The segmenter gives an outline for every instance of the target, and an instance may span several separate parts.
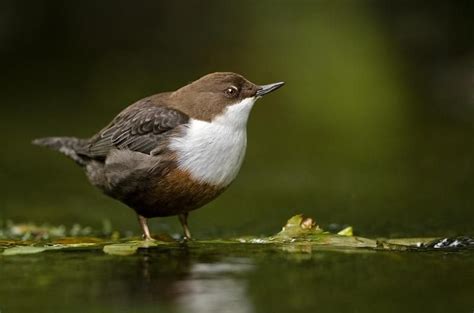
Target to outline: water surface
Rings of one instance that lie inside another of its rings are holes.
[[[4,312],[192,312],[200,313],[221,312],[372,312],[469,312],[473,310],[472,293],[474,286],[474,258],[472,253],[462,252],[453,253],[419,252],[414,253],[374,252],[346,253],[316,250],[311,253],[291,253],[274,250],[270,247],[237,245],[230,250],[224,246],[214,245],[206,248],[166,247],[150,250],[141,250],[137,255],[125,257],[109,256],[100,251],[60,251],[28,256],[14,256],[1,259],[0,276],[4,283],[0,284],[0,309]]]

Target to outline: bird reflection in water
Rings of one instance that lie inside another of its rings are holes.
[[[156,253],[146,252],[137,256],[135,265],[137,277],[131,279],[132,283],[128,287],[133,289],[123,293],[125,297],[133,296],[129,304],[135,303],[138,297],[143,305],[154,304],[160,306],[169,307],[177,311],[202,313],[223,312],[240,312],[245,313],[254,311],[247,290],[247,276],[255,267],[249,258],[224,258],[211,255],[193,255],[186,249],[171,249],[165,252],[160,250]]]

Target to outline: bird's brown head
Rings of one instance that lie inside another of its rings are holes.
[[[170,97],[175,108],[180,110],[194,118],[207,121],[211,121],[216,116],[220,115],[227,107],[238,104],[247,99],[253,103],[256,99],[280,87],[285,83],[281,82],[267,85],[257,85],[249,81],[241,75],[230,72],[216,72],[204,76],[197,80],[173,92]]]

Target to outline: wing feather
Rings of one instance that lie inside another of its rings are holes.
[[[189,117],[181,111],[169,108],[165,106],[156,104],[149,100],[142,100],[121,112],[110,124],[90,140],[84,154],[92,158],[105,157],[111,149],[127,149],[148,154],[154,149],[158,147],[166,132],[170,131],[180,125],[185,124],[189,121]]]

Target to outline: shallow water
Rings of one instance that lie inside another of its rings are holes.
[[[31,145],[32,138],[57,135],[89,137],[108,123],[115,114],[134,101],[157,92],[173,90],[211,71],[236,71],[258,84],[284,80],[287,85],[257,103],[249,120],[247,157],[236,181],[220,198],[190,215],[190,226],[195,238],[208,239],[277,233],[283,221],[296,213],[306,213],[324,227],[352,225],[357,233],[368,237],[398,237],[474,235],[473,221],[474,159],[474,109],[472,89],[473,17],[471,1],[429,3],[374,1],[190,1],[182,2],[144,1],[139,4],[123,1],[93,1],[69,2],[48,0],[30,2],[8,1],[0,5],[1,114],[0,193],[0,229],[6,222],[63,225],[69,230],[75,223],[100,229],[102,224],[129,237],[140,230],[132,210],[100,193],[88,184],[81,170],[63,156]],[[472,252],[332,252],[315,250],[311,253],[282,251],[238,245],[233,248],[160,247],[127,257],[109,256],[100,251],[52,251],[34,255],[0,256],[0,312],[444,312],[474,312],[474,256]],[[178,234],[181,230],[176,217],[150,221],[154,233]]]
[[[319,251],[311,253],[296,253],[280,252],[268,247],[252,247],[242,244],[229,249],[217,246],[195,249],[184,246],[142,250],[137,255],[122,257],[105,255],[100,251],[63,251],[43,253],[38,255],[5,257],[1,259],[0,276],[4,283],[0,284],[0,312],[197,312],[201,313],[220,312],[441,312],[469,312],[473,310],[472,293],[474,286],[474,254],[467,252],[439,253],[433,252],[368,252],[350,253]]]

